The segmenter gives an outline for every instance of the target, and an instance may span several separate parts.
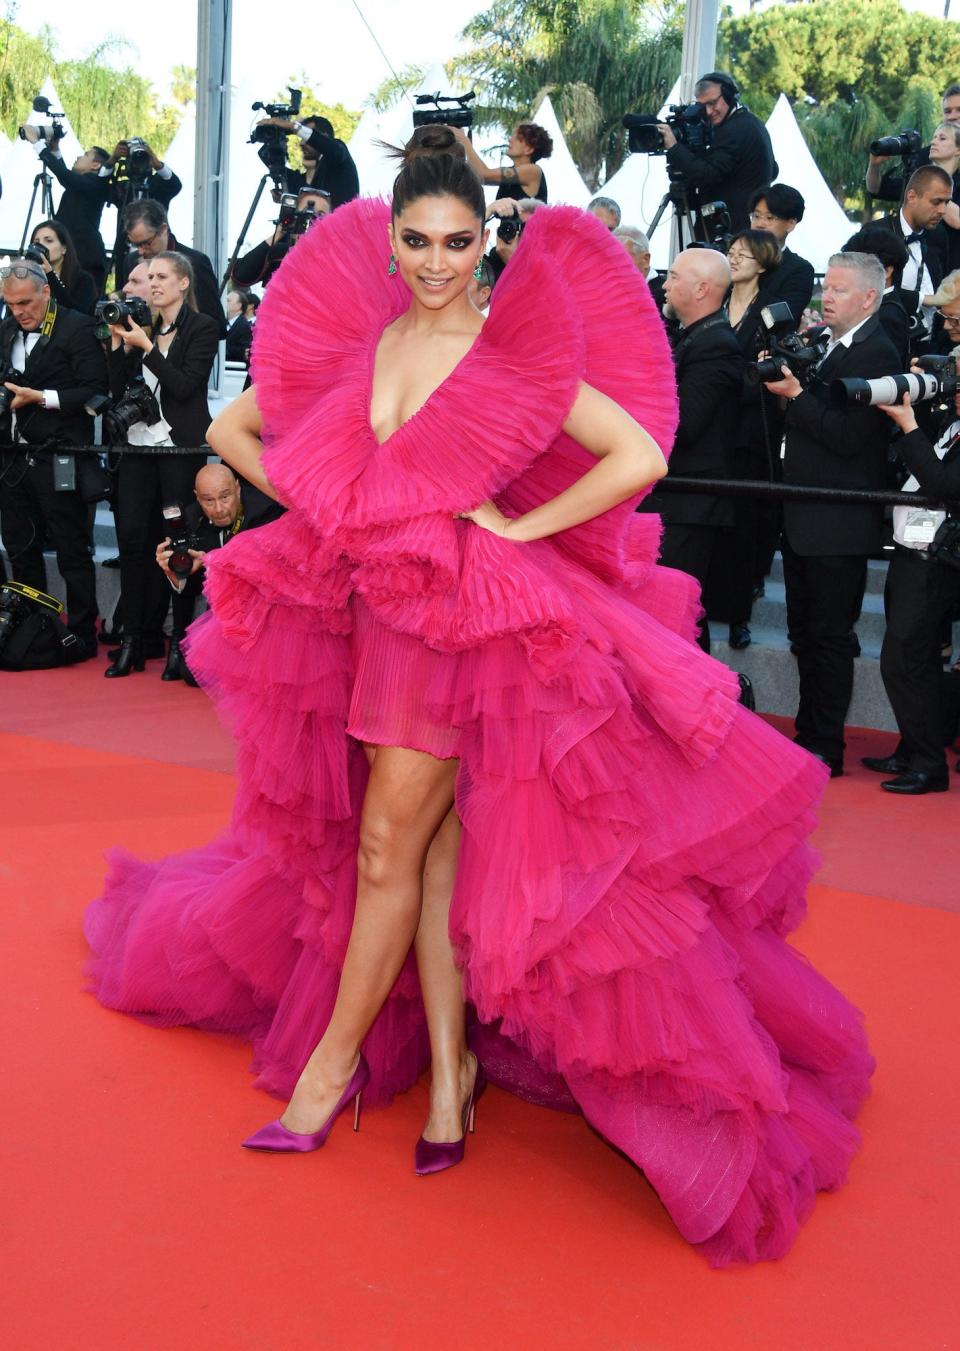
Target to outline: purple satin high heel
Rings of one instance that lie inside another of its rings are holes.
[[[299,1133],[291,1131],[278,1120],[269,1123],[256,1132],[243,1142],[241,1147],[268,1152],[312,1152],[324,1144],[336,1120],[353,1098],[355,1100],[354,1131],[359,1131],[360,1103],[361,1095],[369,1080],[370,1074],[367,1062],[361,1053],[357,1067],[331,1114],[320,1129],[312,1133]]]
[[[465,1139],[467,1131],[475,1134],[475,1116],[476,1104],[487,1086],[487,1079],[478,1059],[474,1084],[462,1114],[462,1124],[463,1134],[460,1140],[452,1142],[431,1142],[420,1136],[415,1147],[415,1173],[420,1177],[443,1171],[462,1162],[465,1152]]]

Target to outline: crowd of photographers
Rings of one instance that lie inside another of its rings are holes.
[[[627,116],[631,151],[665,154],[671,186],[665,203],[685,245],[665,275],[652,275],[649,237],[606,196],[587,207],[614,234],[648,284],[674,346],[681,419],[671,465],[672,480],[761,480],[852,491],[900,487],[943,499],[960,495],[960,405],[950,352],[960,326],[960,85],[944,92],[944,121],[926,148],[908,131],[874,144],[866,179],[870,191],[896,208],[857,231],[829,263],[814,311],[815,270],[787,242],[806,211],[801,193],[780,181],[767,130],[746,108],[728,74],[711,71],[696,84],[695,103],[660,117]],[[104,442],[156,448],[201,447],[210,418],[206,391],[221,338],[229,361],[248,364],[257,294],[312,222],[356,196],[360,187],[350,153],[323,118],[298,118],[295,104],[269,106],[254,133],[279,206],[276,230],[231,263],[225,313],[210,259],[176,241],[164,209],[181,188],[175,173],[136,137],[119,142],[112,154],[93,146],[67,170],[56,137],[39,140],[40,157],[65,188],[56,215],[33,228],[30,247],[2,273],[4,314],[0,327],[0,438],[10,443],[0,470],[0,518],[4,544],[16,582],[45,592],[44,548],[54,548],[66,588],[70,660],[84,660],[98,651],[90,505],[102,495],[104,472],[96,458],[68,451],[91,440],[91,414],[103,416]],[[890,792],[916,795],[947,788],[948,720],[942,664],[960,597],[960,526],[943,510],[897,507],[886,525],[884,509],[870,502],[786,499],[659,487],[643,507],[664,517],[662,561],[699,579],[707,617],[728,625],[731,648],[749,646],[751,613],[778,549],[782,552],[789,640],[800,671],[796,739],[840,775],[868,560],[889,555],[882,674],[902,735],[894,755],[869,762]],[[205,553],[275,514],[276,508],[200,451],[191,454],[112,455],[108,461],[119,548],[121,599],[106,676],[123,677],[165,654],[164,680],[191,679],[179,645],[198,600]],[[550,137],[536,124],[519,123],[506,146],[507,167],[491,168],[472,150],[465,116],[449,118],[480,178],[499,189],[489,212],[497,234],[472,284],[474,303],[485,309],[533,214],[546,202]],[[16,589],[0,605],[0,662],[22,636]],[[109,264],[98,233],[103,206],[117,205],[122,231]],[[287,162],[291,137],[298,140],[302,169]],[[111,265],[116,294],[100,298]],[[706,618],[699,641],[710,649]]]

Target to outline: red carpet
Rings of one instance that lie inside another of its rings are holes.
[[[359,1136],[342,1121],[321,1154],[275,1159],[241,1152],[238,1142],[277,1107],[249,1086],[245,1046],[188,1029],[159,1032],[103,1010],[80,987],[82,909],[101,884],[103,848],[114,841],[153,856],[202,842],[225,821],[232,793],[228,746],[201,693],[148,676],[108,685],[93,662],[78,670],[0,679],[0,771],[5,809],[0,820],[1,993],[7,1067],[4,1151],[4,1341],[19,1351],[313,1351],[323,1348],[479,1351],[492,1345],[651,1351],[842,1351],[929,1351],[960,1346],[956,1269],[958,1069],[956,975],[960,950],[956,848],[960,779],[946,795],[892,802],[863,771],[829,785],[820,836],[825,861],[798,944],[865,1009],[880,1068],[862,1122],[866,1142],[845,1190],[822,1199],[789,1258],[779,1264],[715,1274],[679,1239],[642,1177],[576,1119],[529,1107],[494,1089],[484,1099],[465,1165],[439,1178],[415,1179],[411,1151],[426,1109],[423,1084],[386,1112],[365,1114]],[[891,738],[865,732],[851,743],[851,756],[888,747]]]

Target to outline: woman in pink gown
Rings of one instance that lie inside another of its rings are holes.
[[[254,1041],[258,1085],[291,1099],[283,1117],[246,1142],[264,1149],[314,1149],[358,1090],[382,1105],[433,1063],[430,1115],[416,1153],[420,1173],[461,1159],[467,1118],[487,1076],[535,1101],[576,1110],[645,1172],[682,1234],[716,1265],[782,1256],[821,1189],[839,1186],[859,1139],[852,1123],[873,1066],[857,1011],[784,940],[801,919],[814,859],[806,843],[825,768],[739,705],[736,675],[694,646],[697,588],[689,577],[656,566],[659,520],[633,510],[661,468],[677,419],[670,355],[646,287],[626,255],[595,219],[572,208],[542,208],[528,226],[482,327],[466,289],[484,247],[482,191],[459,154],[421,154],[436,130],[415,136],[389,206],[358,200],[317,224],[283,264],[260,310],[253,365],[264,458],[247,396],[212,434],[215,448],[291,508],[278,522],[238,536],[208,562],[209,611],[189,632],[189,663],[237,736],[237,795],[230,827],[209,846],[153,864],[115,853],[104,895],[87,910],[91,982],[101,1002],[160,1025],[186,1023],[240,1033]]]

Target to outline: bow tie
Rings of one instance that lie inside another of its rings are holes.
[[[923,239],[923,234],[920,232],[915,232],[905,236],[904,241],[907,246],[913,243],[922,243]]]

